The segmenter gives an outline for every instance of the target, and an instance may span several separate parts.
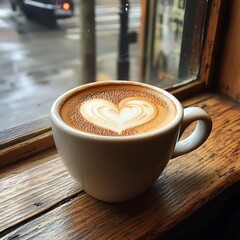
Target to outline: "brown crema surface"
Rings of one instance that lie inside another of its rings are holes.
[[[150,88],[126,83],[122,84],[117,83],[105,84],[103,83],[102,85],[88,86],[77,91],[65,100],[60,109],[60,114],[64,122],[70,126],[80,131],[98,135],[109,136],[130,136],[143,134],[157,130],[164,127],[172,121],[176,114],[176,109],[173,102],[163,94]],[[124,121],[124,129],[120,131],[114,131],[109,124],[109,128],[107,124],[114,121],[117,115],[123,115],[123,111],[128,112],[131,114],[138,109],[142,110],[140,105],[129,107],[126,103],[124,107],[122,102],[128,102],[128,99],[137,99],[137,100],[149,103],[151,111],[149,112],[140,111],[142,116],[143,116],[145,120],[139,121],[139,117],[137,118],[129,116],[125,112]],[[90,100],[95,100],[98,105],[101,100],[105,100],[109,102],[109,105],[114,105],[114,107],[102,107],[104,111],[106,110],[110,113],[110,117],[102,118],[98,120],[95,113],[96,111],[98,117],[98,109],[93,109],[93,118],[86,118],[84,113],[81,113],[82,106]],[[138,126],[138,120],[140,124]],[[130,127],[128,129],[128,123]],[[151,114],[151,116],[147,115]],[[106,120],[106,122],[102,122]]]

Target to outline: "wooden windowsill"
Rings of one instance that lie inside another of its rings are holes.
[[[183,106],[198,106],[204,108],[213,117],[213,131],[205,144],[193,152],[170,161],[163,173],[150,190],[139,198],[130,202],[119,204],[107,204],[94,199],[86,194],[81,188],[69,175],[65,169],[55,149],[43,147],[44,151],[32,152],[27,159],[7,166],[0,171],[0,238],[5,239],[144,239],[170,239],[190,231],[195,226],[200,226],[216,212],[223,202],[240,191],[240,120],[239,116],[240,110],[240,104],[215,94],[204,93],[184,101]],[[8,151],[5,155],[5,161],[11,161],[12,155]],[[44,145],[46,137],[50,141],[51,136],[47,135],[39,142]]]

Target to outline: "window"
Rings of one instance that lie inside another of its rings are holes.
[[[142,80],[152,84],[166,88],[171,88],[183,85],[192,81],[199,79],[200,61],[204,42],[206,39],[205,31],[207,22],[207,11],[211,6],[210,2],[206,0],[200,1],[164,1],[160,0],[149,3],[147,0],[144,5],[149,13],[146,17],[145,22],[146,26],[142,34],[147,36],[142,45],[143,56],[146,56],[143,62]]]
[[[128,8],[123,14],[128,14],[128,27],[127,36],[130,41],[128,54],[130,64],[128,76],[130,80],[139,80],[162,87],[166,87],[175,93],[184,95],[202,88],[208,81],[211,72],[213,51],[215,47],[214,41],[217,31],[219,12],[223,1],[212,1],[202,0],[197,3],[192,1],[169,0],[153,1],[141,0],[122,1],[116,2],[95,0],[97,1],[88,1],[74,2],[74,16],[64,19],[57,19],[57,25],[51,14],[37,12],[34,16],[23,10],[21,5],[15,6],[18,11],[12,12],[8,1],[1,2],[0,19],[1,26],[0,47],[1,55],[0,70],[1,74],[0,83],[0,105],[3,113],[0,117],[0,139],[2,147],[15,141],[21,135],[26,136],[19,139],[26,139],[49,130],[50,122],[48,117],[51,104],[57,96],[69,89],[83,83],[85,79],[81,67],[86,56],[80,54],[84,51],[79,47],[81,40],[79,26],[84,25],[91,40],[96,43],[96,48],[90,48],[89,41],[84,42],[89,46],[84,49],[86,54],[92,54],[96,60],[96,65],[84,74],[95,73],[97,81],[112,79],[116,79],[118,74],[119,46],[119,40],[121,33],[126,35],[126,29],[121,29],[119,13],[122,7]],[[191,72],[181,71],[184,67],[184,63]],[[186,17],[194,17],[197,22],[191,21]],[[192,45],[184,44],[189,38]],[[170,41],[173,48],[166,47]],[[197,25],[197,34],[193,33]],[[195,15],[191,12],[193,8]],[[208,28],[205,27],[209,21]],[[86,60],[85,64],[90,64]],[[169,36],[170,40],[165,37]]]

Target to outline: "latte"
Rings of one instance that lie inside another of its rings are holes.
[[[97,135],[112,136],[127,136],[138,135],[154,131],[164,127],[172,121],[176,114],[176,109],[174,103],[167,97],[154,89],[131,83],[103,82],[96,85],[90,85],[73,94],[65,100],[60,110],[60,114],[64,122],[65,122],[70,126],[81,131]]]

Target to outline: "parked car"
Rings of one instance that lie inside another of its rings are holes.
[[[73,16],[74,10],[74,4],[72,0],[10,0],[11,2],[11,6],[14,11],[18,8],[20,8],[28,19],[39,18],[44,18],[49,20],[50,21],[56,21],[56,19],[65,18],[69,18]]]

